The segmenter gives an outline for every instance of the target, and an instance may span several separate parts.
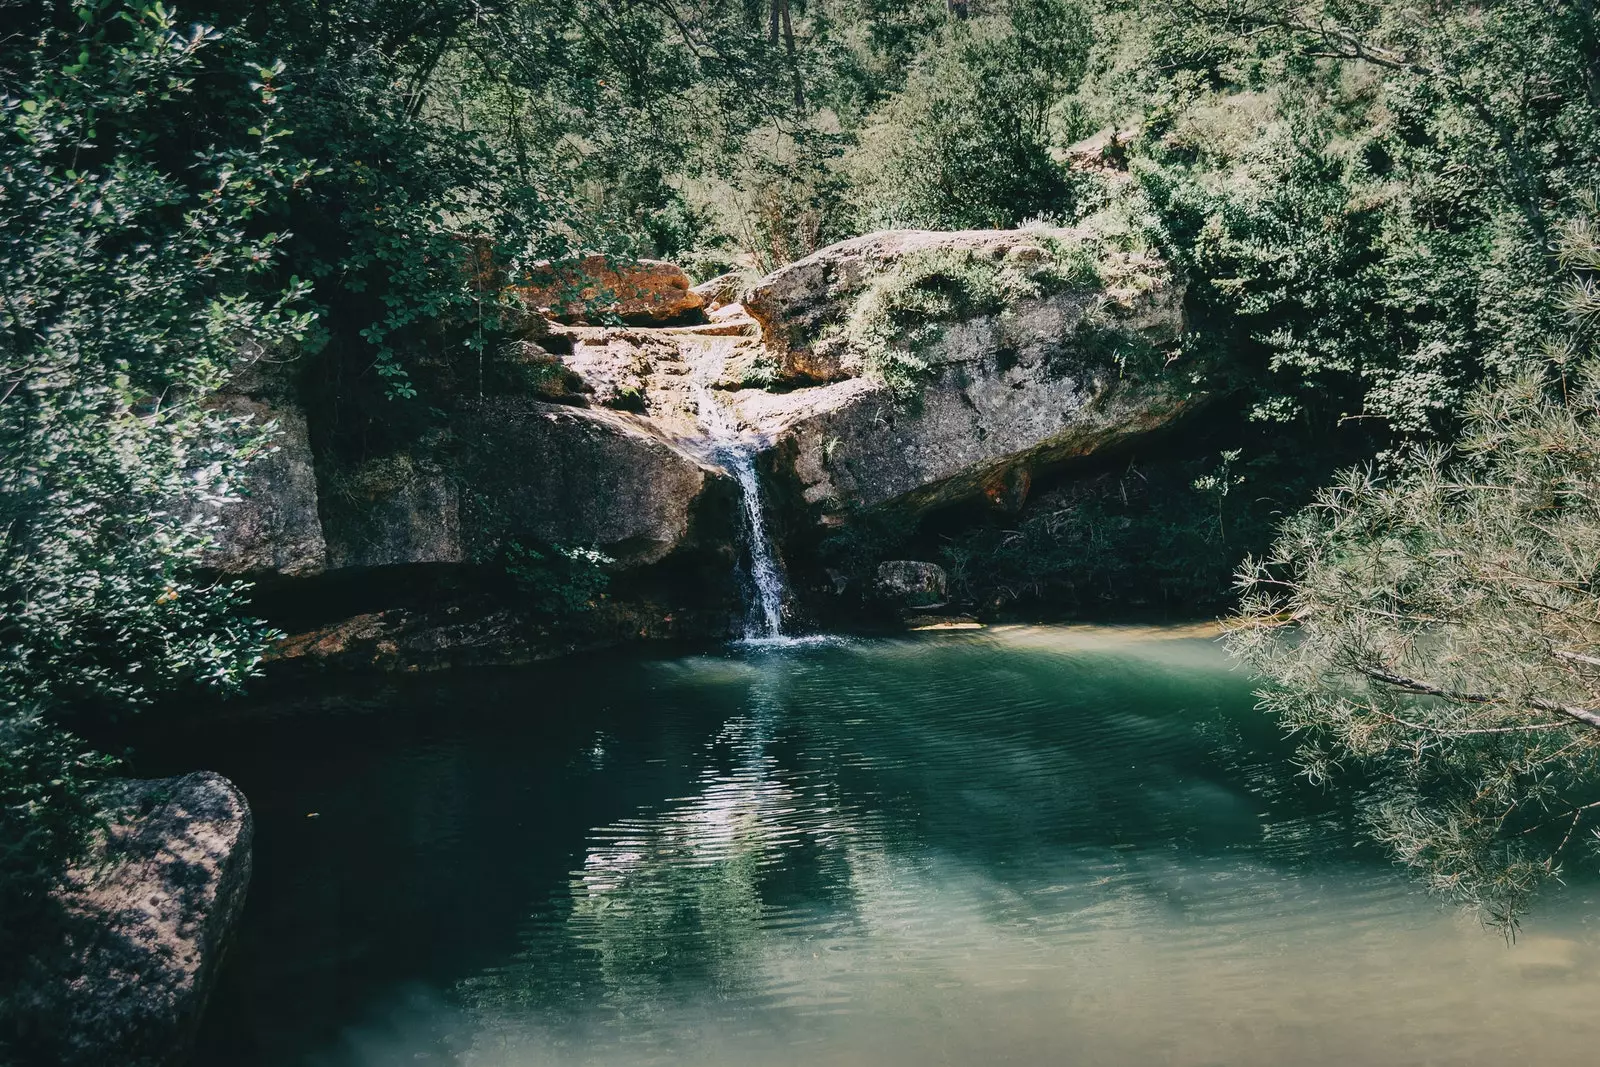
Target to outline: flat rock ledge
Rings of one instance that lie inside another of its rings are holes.
[[[73,1067],[174,1067],[187,1059],[227,941],[242,907],[251,869],[252,818],[245,798],[231,782],[216,773],[200,772],[172,779],[116,781],[107,787],[111,813],[104,839],[91,858],[69,875],[62,899],[67,920],[60,938],[35,958],[10,1024],[27,1061]]]

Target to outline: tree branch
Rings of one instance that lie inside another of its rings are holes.
[[[1434,696],[1463,703],[1483,705],[1502,705],[1516,703],[1532,709],[1565,716],[1593,728],[1600,729],[1600,711],[1563,704],[1538,697],[1529,697],[1515,703],[1483,694],[1464,693],[1446,689],[1383,669],[1358,665],[1357,670],[1367,677],[1394,687],[1421,695]]]

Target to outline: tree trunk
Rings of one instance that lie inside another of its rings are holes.
[[[784,41],[793,80],[795,110],[797,117],[803,116],[806,109],[803,82],[798,60],[790,13],[790,0],[774,0],[775,7],[781,6],[781,22]]]

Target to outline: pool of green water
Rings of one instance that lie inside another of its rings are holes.
[[[298,706],[229,714],[154,745],[138,759],[143,772],[213,767],[241,784],[257,815],[256,869],[244,920],[204,1026],[198,1063],[212,1067],[644,1065],[1268,1065],[1590,1063],[1600,1042],[1600,938],[1591,888],[1579,884],[1546,898],[1516,946],[1426,897],[1363,840],[1353,800],[1296,779],[1286,746],[1214,641],[1189,631],[1021,627],[714,650],[669,658],[584,658],[516,672],[471,672],[362,685]]]

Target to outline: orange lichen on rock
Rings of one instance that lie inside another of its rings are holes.
[[[690,288],[690,280],[681,267],[671,263],[652,260],[625,261],[596,254],[579,260],[541,264],[530,273],[527,285],[513,287],[514,294],[528,308],[565,323],[597,323],[613,320],[635,325],[658,325],[700,318],[706,297]]]

